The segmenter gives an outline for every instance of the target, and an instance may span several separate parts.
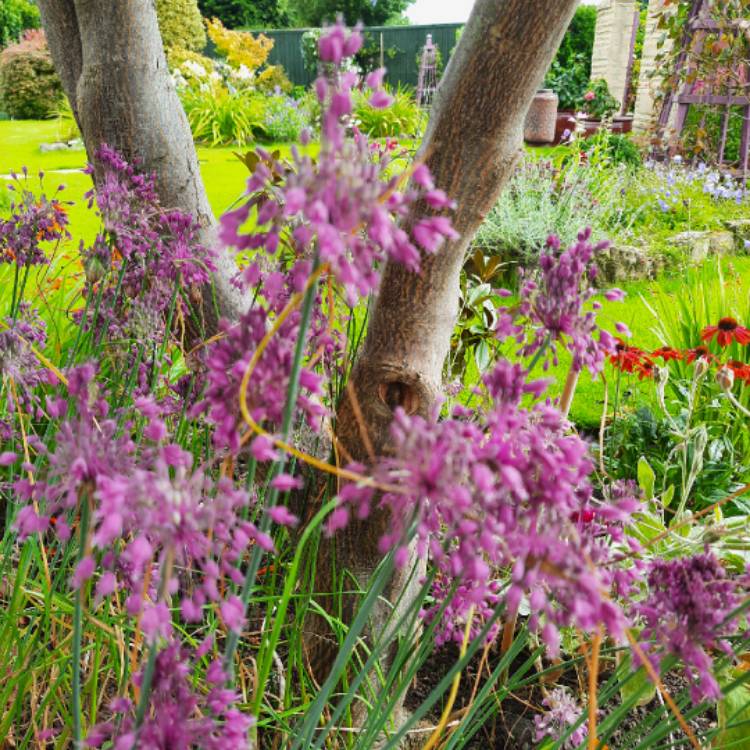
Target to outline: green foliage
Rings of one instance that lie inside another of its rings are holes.
[[[373,137],[416,137],[425,123],[425,116],[415,101],[411,92],[400,87],[394,91],[389,91],[394,100],[391,106],[384,108],[374,108],[368,104],[368,95],[361,93],[357,95],[355,100],[354,115],[360,129],[367,134]]]
[[[551,88],[557,93],[560,100],[559,110],[574,110],[579,106],[579,102],[585,91],[590,78],[596,18],[597,14],[596,7],[592,5],[581,5],[577,9],[548,72],[545,78],[545,87]]]
[[[345,23],[353,25],[360,21],[366,26],[378,26],[388,24],[392,19],[398,20],[413,0],[288,0],[288,9],[289,15],[294,25],[300,27],[319,27],[328,22],[333,22],[339,14],[343,15]]]
[[[618,108],[618,104],[609,91],[607,82],[603,79],[597,79],[590,83],[580,100],[577,108],[585,112],[589,118],[599,120],[605,119],[612,115]]]
[[[182,93],[182,101],[195,141],[215,146],[225,144],[245,145],[254,139],[255,133],[263,129],[265,113],[265,99],[262,95],[243,91],[231,92],[221,86],[211,89],[188,89]]]
[[[40,24],[40,17],[38,7],[29,0],[3,0],[0,4],[0,50],[13,42],[17,42],[25,30],[38,28]]]
[[[590,66],[590,60],[583,54],[579,53],[572,56],[567,63],[562,63],[556,58],[553,62],[545,78],[544,86],[553,90],[557,93],[559,100],[558,109],[570,111],[576,110],[589,84],[589,75],[587,71]]]
[[[163,43],[165,48],[177,46],[194,51],[202,51],[206,45],[206,36],[201,15],[198,7],[197,0],[156,0],[156,10]]]
[[[593,51],[597,10],[594,5],[580,5],[577,9],[571,22],[564,36],[555,58],[556,62],[563,68],[567,67],[580,57],[587,61],[586,78],[590,75],[591,58]]]
[[[0,100],[2,107],[10,117],[20,119],[41,119],[53,116],[62,100],[62,85],[54,67],[43,32],[28,32],[24,40],[17,44],[6,48],[0,55]]]
[[[277,0],[198,0],[199,10],[205,18],[218,18],[228,28],[232,29],[240,27],[263,29],[285,28],[290,24],[288,15]]]
[[[274,95],[266,98],[264,102],[264,117],[262,128],[265,138],[274,142],[289,142],[298,140],[301,132],[309,123],[309,116],[303,105],[289,97],[281,95]]]
[[[621,191],[627,188],[633,178],[625,168],[614,168],[605,146],[596,141],[581,155],[563,149],[557,161],[528,158],[521,164],[475,236],[474,245],[490,255],[496,255],[506,262],[533,266],[549,235],[556,234],[565,246],[572,243],[581,229],[587,226],[593,227],[595,238],[609,237],[612,229],[628,225],[633,220],[632,211],[623,204]]]
[[[597,152],[597,158],[606,160],[609,165],[625,165],[634,169],[643,165],[643,157],[641,151],[634,141],[626,135],[610,132],[609,130],[603,129],[596,134],[595,141]],[[578,148],[585,153],[591,151],[592,139],[585,139],[577,142]]]

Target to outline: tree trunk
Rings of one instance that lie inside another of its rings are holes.
[[[42,21],[53,58],[83,137],[89,159],[93,163],[94,152],[103,142],[115,148],[128,160],[139,159],[143,170],[155,172],[159,197],[163,207],[188,212],[205,228],[200,239],[207,245],[216,245],[215,221],[203,186],[190,128],[168,71],[153,0],[39,0]],[[242,308],[242,296],[228,283],[236,270],[233,258],[223,250],[217,262],[218,269],[214,279],[220,314],[233,319]],[[217,322],[209,289],[204,291],[205,328],[210,333],[215,332]]]
[[[470,240],[511,175],[523,145],[522,136],[525,115],[578,4],[578,0],[477,0],[436,94],[433,111],[418,157],[430,168],[436,185],[458,203],[452,221],[461,238],[442,247],[435,255],[423,257],[421,271],[416,275],[391,262],[386,266],[362,352],[352,372],[352,382],[358,410],[346,395],[338,409],[336,429],[337,438],[357,461],[369,461],[361,436],[363,422],[377,456],[389,453],[389,428],[395,407],[428,417],[442,391],[442,373],[458,311],[460,273]],[[316,592],[332,591],[335,569],[352,571],[363,587],[381,559],[377,541],[390,526],[388,512],[374,512],[365,522],[354,522],[320,546]],[[318,672],[324,674],[336,653],[324,637],[322,620],[314,622],[310,645]],[[392,602],[398,599],[410,570],[410,564],[394,576],[384,596]],[[418,204],[405,223],[407,227],[428,210]],[[375,616],[374,629],[378,631],[387,608]],[[409,595],[401,599],[407,606]]]

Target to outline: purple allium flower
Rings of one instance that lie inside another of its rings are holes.
[[[91,246],[80,250],[86,274],[84,297],[101,300],[92,306],[83,324],[105,330],[111,340],[123,341],[128,349],[119,356],[135,355],[138,343],[146,343],[146,351],[152,352],[154,343],[163,340],[170,332],[165,330],[170,307],[176,291],[177,313],[186,319],[190,312],[183,297],[206,283],[215,267],[214,251],[201,245],[199,239],[200,225],[190,215],[163,208],[159,203],[153,175],[139,174],[137,165],[129,164],[113,149],[105,145],[97,150],[94,161],[96,166],[89,165],[87,172],[97,174],[97,187],[87,194],[90,207],[96,202],[105,231],[96,237]],[[151,364],[147,357],[140,364],[139,391],[146,392]]]
[[[356,31],[348,35],[340,23],[322,35],[320,42],[321,55],[335,68],[329,79],[320,77],[314,88],[322,106],[321,149],[315,160],[293,148],[291,167],[280,164],[266,152],[259,151],[262,157],[248,183],[249,201],[221,218],[221,236],[225,243],[241,250],[263,247],[267,253],[275,253],[282,236],[300,259],[317,252],[321,262],[329,264],[332,272],[345,289],[349,303],[375,290],[379,280],[379,267],[388,259],[417,271],[420,264],[420,250],[433,253],[445,239],[458,237],[445,216],[427,216],[412,228],[412,237],[398,225],[414,202],[424,197],[435,212],[453,205],[444,194],[429,187],[414,173],[411,185],[404,185],[403,175],[393,174],[393,159],[387,150],[373,150],[367,138],[357,131],[348,139],[346,121],[352,109],[352,91],[358,76],[340,69],[341,62],[362,38]],[[386,106],[385,93],[381,90],[382,76],[373,74],[367,80],[376,87],[372,100],[375,106]],[[248,234],[241,231],[253,209],[257,209],[256,229]],[[285,176],[280,185],[277,175]]]
[[[257,303],[235,325],[222,321],[220,326],[224,336],[208,348],[205,362],[207,383],[203,400],[196,408],[205,409],[209,420],[215,427],[213,438],[215,445],[235,452],[239,450],[243,422],[240,413],[240,388],[243,377],[259,344],[265,338],[269,325],[269,312]],[[270,340],[255,365],[247,385],[246,398],[251,415],[256,422],[269,424],[276,428],[281,424],[300,321],[300,311],[294,311]],[[322,379],[310,369],[303,368],[300,378],[301,389],[297,401],[297,406],[312,428],[317,429],[321,418],[326,412],[320,400],[323,394]],[[318,343],[325,349],[332,350],[333,344],[326,332],[326,324],[319,313],[309,334],[308,347],[314,351]],[[278,289],[273,305],[280,310],[291,295],[291,291],[282,278],[284,286]],[[272,450],[262,450],[262,442],[255,451],[267,460],[274,454]]]
[[[430,556],[439,574],[441,590],[457,579],[460,587],[448,605],[449,618],[438,629],[438,639],[461,638],[462,626],[472,607],[484,616],[500,602],[515,613],[524,594],[532,601],[530,627],[540,632],[552,655],[559,649],[558,627],[572,624],[590,632],[603,623],[615,637],[623,636],[625,616],[609,599],[610,590],[629,592],[636,567],[619,571],[609,564],[625,558],[611,542],[623,543],[622,527],[640,506],[623,485],[613,488],[610,499],[594,500],[588,477],[593,468],[586,443],[567,431],[567,423],[558,410],[544,404],[523,408],[520,401],[526,393],[541,394],[543,383],[525,383],[526,373],[518,366],[502,362],[484,378],[493,406],[470,421],[464,409],[459,416],[437,422],[397,411],[392,427],[392,455],[375,466],[375,478],[382,484],[399,485],[401,492],[385,493],[378,502],[390,510],[391,528],[381,539],[381,550],[403,550],[411,522],[416,521],[417,553]],[[342,489],[339,513],[329,524],[339,526],[347,523],[351,505],[361,519],[369,514],[375,496],[371,487],[349,484]],[[510,583],[502,592],[498,585],[500,569],[511,569]],[[440,608],[438,604],[424,613],[431,619]]]
[[[66,209],[57,196],[64,186],[59,187],[55,194],[50,199],[43,193],[37,197],[29,188],[16,177],[16,184],[9,187],[19,193],[19,199],[11,204],[8,218],[0,219],[0,263],[12,263],[20,267],[49,263],[49,259],[41,243],[50,242],[57,242],[70,236],[67,230],[68,218]],[[40,172],[40,184],[43,188],[42,176]]]
[[[543,701],[544,706],[548,709],[546,713],[534,717],[536,732],[535,741],[540,742],[544,739],[560,740],[567,732],[581,717],[582,709],[578,702],[566,687],[558,687],[551,690]],[[561,746],[566,750],[572,750],[580,746],[588,735],[588,728],[585,722],[574,730]]]
[[[738,620],[729,616],[740,603],[739,588],[747,586],[747,578],[731,577],[712,552],[707,551],[693,556],[669,560],[656,559],[651,562],[648,577],[648,597],[634,608],[644,622],[642,634],[648,656],[658,664],[666,653],[680,657],[691,674],[690,689],[693,701],[716,700],[721,697],[721,691],[712,671],[713,663],[711,652],[715,650],[731,655],[733,650],[726,638],[737,632]]]
[[[91,728],[86,739],[87,747],[100,747],[110,741],[113,748],[130,748],[135,744],[141,750],[163,750],[167,748],[214,750],[245,750],[248,746],[247,733],[254,720],[233,707],[240,696],[220,685],[216,685],[206,694],[193,686],[195,667],[187,650],[172,642],[160,651],[156,659],[149,705],[136,739],[133,706],[130,701],[119,698],[113,701],[111,707],[112,719]],[[142,673],[136,676],[136,681],[142,681]]]
[[[570,352],[573,358],[573,367],[579,371],[587,367],[594,375],[602,369],[607,353],[614,348],[615,342],[611,335],[597,326],[595,311],[584,309],[595,293],[590,283],[596,275],[595,257],[608,243],[590,244],[591,229],[587,229],[579,234],[577,243],[561,253],[559,240],[552,235],[547,242],[548,251],[540,257],[538,276],[524,275],[520,293],[520,302],[515,308],[500,308],[501,326],[498,330],[498,337],[513,336],[521,346],[520,355],[528,357],[543,354],[549,346],[553,361],[557,363],[556,345],[561,342]],[[527,338],[526,326],[519,325],[519,320],[531,325],[530,338]]]
[[[56,382],[55,378],[39,361],[31,348],[43,349],[46,342],[46,326],[36,309],[32,309],[27,302],[21,302],[15,319],[9,317],[4,319],[0,331],[0,379],[5,383],[12,382],[19,404],[14,403],[12,388],[4,388],[6,403],[5,412],[10,415],[17,413],[18,408],[38,418],[42,416],[41,402],[36,391],[39,386]],[[0,434],[0,439],[10,439],[10,435]]]

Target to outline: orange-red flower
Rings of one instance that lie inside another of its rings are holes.
[[[672,360],[681,360],[683,357],[683,353],[671,347],[664,346],[652,352],[651,357],[661,357],[666,362]]]
[[[725,366],[730,369],[734,374],[735,378],[744,382],[750,384],[750,366],[746,363],[736,360],[728,360]]]
[[[655,366],[653,361],[649,359],[643,359],[637,367],[637,373],[640,380],[653,377],[654,373],[654,368]]]
[[[724,317],[719,320],[717,326],[708,326],[702,331],[701,338],[704,341],[710,341],[716,336],[717,343],[722,347],[729,346],[734,340],[743,345],[750,344],[750,330],[740,325],[737,320],[731,317]]]
[[[694,348],[687,350],[684,355],[686,362],[690,364],[694,362],[698,359],[704,359],[710,362],[716,360],[715,356],[711,354],[706,346],[698,346]]]
[[[642,350],[636,347],[629,345],[620,339],[617,339],[615,351],[608,357],[613,366],[627,373],[639,372],[640,373],[646,361],[653,367],[653,362],[650,361],[647,354]]]

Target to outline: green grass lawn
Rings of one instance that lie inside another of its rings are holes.
[[[13,171],[19,173],[25,165],[34,178],[41,169],[45,174],[45,185],[49,191],[54,191],[59,184],[65,184],[62,198],[74,202],[69,211],[71,226],[75,231],[77,239],[92,240],[100,224],[95,214],[86,207],[83,196],[91,187],[91,179],[80,171],[86,164],[85,150],[40,152],[40,144],[52,142],[60,138],[60,127],[56,121],[0,121],[0,175],[7,175]],[[244,191],[248,172],[246,166],[237,159],[233,152],[248,150],[235,147],[222,147],[216,148],[198,147],[197,151],[202,175],[210,203],[216,215],[223,213]],[[281,149],[283,155],[289,151],[289,145],[267,146],[267,148]]]
[[[40,143],[55,141],[60,137],[60,125],[55,121],[0,121],[0,174],[5,175],[26,166],[32,176],[41,170],[46,173],[45,182],[48,190],[54,190],[59,183],[67,185],[63,196],[74,203],[69,210],[74,247],[81,240],[90,241],[100,227],[95,213],[86,207],[83,195],[91,186],[90,178],[79,171],[85,166],[86,156],[84,150],[41,153]],[[624,303],[610,303],[604,300],[599,322],[606,328],[614,331],[614,324],[619,321],[626,323],[634,333],[633,343],[644,348],[654,348],[663,344],[656,331],[658,322],[644,300],[655,310],[668,309],[678,301],[698,294],[696,274],[687,271],[652,282],[636,282],[623,285],[628,295]],[[202,174],[210,202],[215,213],[219,216],[243,193],[248,172],[246,167],[234,156],[232,147],[215,148],[197,147]],[[578,424],[592,429],[599,423],[604,399],[604,386],[601,379],[594,380],[585,372],[581,377],[570,414]],[[750,257],[724,259],[723,268],[734,268],[734,280],[740,290],[750,283]],[[624,383],[624,391],[649,402],[653,388],[649,382],[641,384],[631,378]],[[560,385],[564,380],[569,362],[562,356],[559,366],[544,374],[554,376]],[[289,145],[272,146],[288,153]],[[714,267],[708,269],[708,275],[718,276]],[[610,404],[615,389],[610,386]],[[613,375],[609,366],[605,374]]]

